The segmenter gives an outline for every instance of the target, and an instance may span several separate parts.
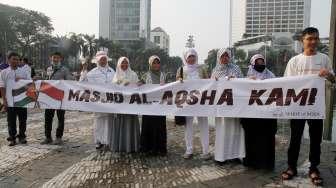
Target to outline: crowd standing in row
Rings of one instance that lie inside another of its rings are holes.
[[[217,163],[221,164],[231,161],[241,162],[250,168],[273,170],[275,161],[275,135],[277,131],[277,119],[242,118],[231,118],[215,117],[215,124],[216,131],[214,159]],[[94,132],[96,149],[108,149],[114,152],[123,152],[127,153],[142,152],[157,155],[167,155],[167,147],[166,116],[142,116],[141,127],[138,115],[123,114],[95,113],[95,128]],[[79,81],[100,84],[116,84],[126,87],[130,85],[155,84],[162,85],[166,83],[165,73],[161,71],[160,66],[161,61],[159,57],[154,55],[150,57],[148,63],[149,71],[140,78],[131,68],[129,58],[120,56],[115,71],[108,64],[109,58],[106,52],[100,51],[96,53],[95,61],[98,66],[90,71],[86,70],[87,64],[83,64],[83,69]],[[8,122],[9,146],[15,146],[17,137],[20,144],[27,144],[26,135],[27,110],[25,108],[11,107],[7,105],[11,93],[11,89],[17,80],[23,79],[28,80],[36,78],[28,64],[20,61],[18,53],[11,52],[8,56],[8,67],[1,65],[0,82],[0,87]],[[323,180],[318,169],[320,160],[323,125],[323,120],[290,120],[291,136],[288,152],[288,168],[281,174],[282,180],[289,180],[297,175],[297,164],[302,136],[306,121],[309,125],[310,145],[309,160],[311,164],[309,171],[309,177],[314,185],[322,185]],[[316,51],[319,40],[319,33],[317,29],[309,27],[302,32],[303,53],[292,58],[288,63],[284,76],[291,76],[317,74],[322,77],[334,82],[334,74],[329,57]],[[219,49],[217,56],[217,63],[210,76],[202,64],[198,64],[198,56],[196,50],[190,49],[183,54],[184,66],[180,67],[176,77],[177,81],[199,79],[225,79],[244,78],[243,74],[239,66],[234,63],[229,49]],[[201,132],[200,136],[202,148],[201,159],[208,160],[212,157],[209,152],[209,132],[208,117],[186,117],[185,128],[185,142],[186,148],[183,159],[191,159],[193,155],[193,135],[194,119],[197,119],[197,124]],[[45,140],[40,144],[62,144],[62,138],[64,130],[64,110],[46,109],[45,114]],[[251,58],[247,78],[255,80],[262,80],[275,78],[274,74],[266,68],[266,61],[263,55],[257,54]],[[62,63],[62,55],[56,52],[50,56],[51,65],[47,70],[48,80],[70,80],[74,79],[67,68]],[[55,111],[58,119],[58,126],[56,130],[56,141],[52,137],[52,124]],[[16,124],[17,116],[19,120],[19,133],[17,133]]]

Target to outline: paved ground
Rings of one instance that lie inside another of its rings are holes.
[[[312,187],[307,175],[307,169],[309,165],[307,161],[308,147],[307,141],[304,142],[301,152],[299,175],[294,181],[286,182],[280,182],[279,175],[282,169],[286,167],[287,129],[280,126],[277,142],[276,168],[274,172],[269,172],[249,170],[238,164],[231,163],[221,166],[217,165],[212,161],[201,161],[197,155],[191,160],[184,160],[180,157],[184,153],[183,127],[176,127],[168,122],[168,136],[169,154],[164,157],[156,157],[137,154],[126,155],[113,153],[106,151],[96,152],[92,140],[92,127],[94,115],[89,113],[67,112],[66,117],[65,144],[61,146],[42,146],[38,144],[43,138],[43,114],[39,111],[34,110],[29,113],[28,144],[9,148],[5,139],[7,135],[6,120],[3,116],[0,120],[0,187],[109,187],[128,187],[132,188],[143,187],[189,187],[193,188],[214,187]],[[324,143],[323,148],[321,170],[326,183],[325,187],[336,187],[336,164],[334,160],[336,148],[336,144]],[[195,130],[195,153],[200,153],[199,133]],[[214,130],[211,130],[211,149],[213,152],[214,140]]]

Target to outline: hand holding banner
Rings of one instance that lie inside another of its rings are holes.
[[[13,99],[9,104],[13,104],[31,108],[36,107],[51,109],[76,110],[94,112],[150,115],[206,116],[223,117],[262,118],[293,119],[325,119],[325,80],[317,76],[300,76],[262,80],[238,79],[229,80],[194,80],[170,83],[162,86],[149,84],[140,86],[122,86],[111,84],[99,84],[59,80],[61,81],[38,81],[34,82],[22,80],[18,81],[12,91]],[[32,95],[30,86],[35,87],[37,99],[31,98]],[[24,103],[20,102],[27,97],[32,99]]]

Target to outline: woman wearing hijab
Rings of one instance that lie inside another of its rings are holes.
[[[108,64],[108,59],[107,53],[103,51],[98,51],[95,58],[97,65],[97,67],[93,69],[84,76],[82,77],[82,81],[86,81],[91,83],[102,84],[108,84],[112,82],[115,72]],[[110,135],[109,135],[111,127],[109,124],[109,118],[114,116],[113,115],[106,113],[96,113],[95,116],[95,129],[94,133],[95,137],[96,149],[100,149],[109,144],[110,140]]]
[[[275,136],[277,129],[277,119],[259,119],[255,118],[253,119],[242,119],[241,122],[245,131],[246,155],[244,159],[244,165],[250,167],[257,169],[273,170],[275,162]],[[259,80],[269,79],[276,78],[274,74],[266,68],[266,64],[265,59],[262,55],[258,54],[252,57],[250,63],[249,70],[247,75],[250,79]]]
[[[245,146],[244,131],[242,127],[238,118],[230,118],[216,117],[215,120],[216,129],[215,150],[215,161],[221,163],[225,162],[229,160],[239,160],[245,157]],[[241,78],[243,76],[239,66],[231,62],[231,53],[230,49],[220,49],[217,54],[217,64],[214,69],[211,77],[216,80],[221,79]]]
[[[187,80],[202,79],[208,79],[209,77],[206,71],[203,67],[198,64],[198,56],[197,52],[193,49],[189,49],[184,55],[184,66],[180,68],[177,72],[177,80],[181,80],[182,78]],[[201,159],[206,160],[210,159],[209,150],[209,134],[208,117],[197,117],[198,126],[200,127],[201,134],[201,138],[202,150]],[[186,147],[186,151],[182,158],[188,159],[192,158],[193,154],[193,125],[194,117],[186,117],[185,137]]]
[[[111,121],[111,136],[110,147],[111,151],[116,152],[121,152],[130,153],[139,151],[140,135],[140,127],[139,120],[137,115],[121,114],[116,114],[115,117]],[[130,69],[129,59],[125,57],[121,57],[118,61],[115,75],[112,82],[116,84],[124,86],[133,85],[138,83],[138,77],[136,73]]]
[[[142,118],[142,122],[141,139],[140,144],[141,142],[140,148],[142,152],[150,153],[156,155],[156,154],[163,155],[167,154],[167,144],[166,121],[166,116],[146,116],[145,114]],[[165,84],[165,75],[160,70],[160,58],[157,56],[151,56],[149,59],[149,70],[142,79],[142,82],[146,84]]]

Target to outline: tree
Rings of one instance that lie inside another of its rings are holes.
[[[212,72],[212,69],[215,68],[217,59],[217,54],[219,49],[212,49],[214,50],[210,50],[208,53],[208,56],[206,60],[205,59],[205,63],[207,66],[208,72]]]
[[[318,47],[317,48],[318,51],[327,55],[329,54],[329,46],[325,44],[319,43]]]
[[[7,51],[15,48],[14,45],[16,42],[16,38],[15,33],[11,31],[11,29],[9,19],[9,13],[1,9],[3,8],[0,3],[0,53],[6,54]]]
[[[0,4],[0,54],[5,54],[9,51],[16,51],[22,55],[27,57],[36,65],[35,68],[43,68],[48,60],[49,48],[48,46],[52,39],[51,32],[52,34],[53,29],[50,18],[43,14],[38,12],[25,9],[18,7],[14,7],[2,4]]]
[[[85,58],[86,57],[93,58],[97,50],[97,47],[95,41],[96,43],[95,39],[95,35],[81,34],[81,35],[84,40],[84,45],[82,49],[82,52]]]
[[[295,55],[295,51],[291,49],[271,48],[273,47],[267,46],[263,46],[260,48],[255,52],[250,53],[251,55],[258,54],[256,53],[262,54],[266,57],[266,59],[267,67],[277,76],[283,76],[284,72],[288,62],[292,56],[293,57]],[[265,56],[265,52],[266,52],[266,56]]]
[[[34,45],[32,44],[40,43],[49,38],[53,29],[50,18],[41,13],[35,11],[23,9],[16,6],[14,14],[9,15],[8,19],[9,19],[11,31],[16,34],[16,38],[17,44],[20,50],[22,55],[26,55],[28,51],[29,46]]]
[[[243,62],[247,59],[246,58],[247,55],[245,51],[241,49],[237,49],[237,51],[236,49],[234,54],[236,55],[234,55],[235,57],[238,61],[239,62]]]

